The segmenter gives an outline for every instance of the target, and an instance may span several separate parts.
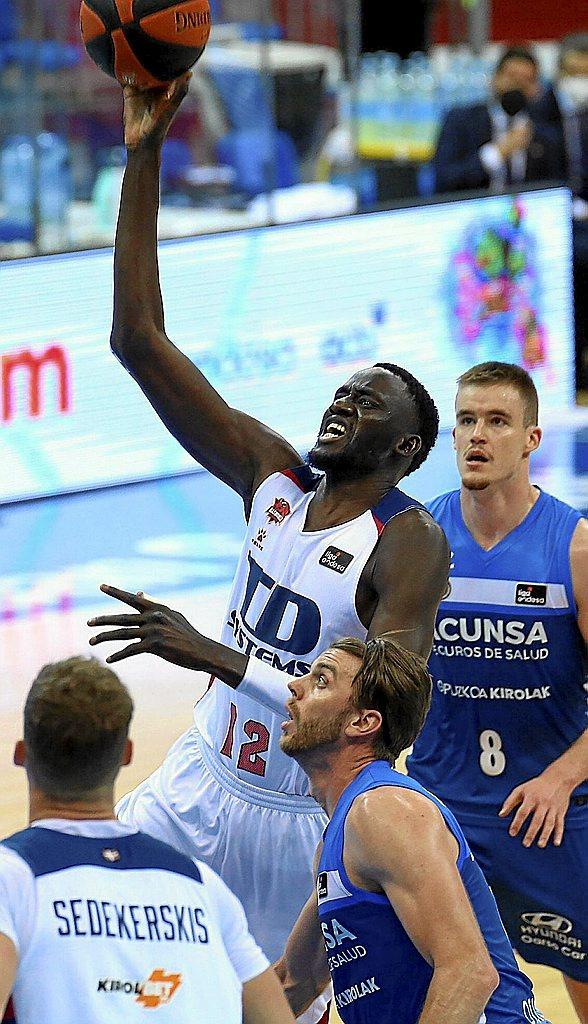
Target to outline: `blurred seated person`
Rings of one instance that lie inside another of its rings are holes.
[[[487,102],[453,108],[448,111],[442,123],[434,163],[437,193],[488,188],[495,193],[521,183],[564,179],[566,164],[563,137],[543,122],[537,112],[542,90],[538,64],[531,52],[523,48],[508,48],[500,56],[492,78],[491,94]]]

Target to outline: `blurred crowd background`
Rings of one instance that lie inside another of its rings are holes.
[[[506,0],[411,0],[398,22],[389,4],[368,0],[211,0],[214,25],[210,42],[192,77],[190,93],[163,148],[161,238],[435,201],[439,195],[509,191],[525,185],[565,182],[574,194],[573,213],[577,385],[588,389],[588,341],[586,310],[588,199],[588,20],[576,0],[539,0],[526,8]],[[0,258],[112,244],[123,166],[120,87],[94,67],[82,48],[78,26],[79,0],[0,0]]]

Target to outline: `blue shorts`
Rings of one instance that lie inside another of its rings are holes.
[[[504,827],[460,819],[460,824],[476,859],[483,871],[496,899],[501,916],[513,947],[525,961],[549,966],[580,982],[588,982],[588,815],[582,814],[582,820],[575,819],[565,830],[561,846],[556,848],[551,842],[543,849],[534,844],[528,848],[523,847],[522,839],[528,826],[528,821],[516,838],[508,835],[508,822]]]

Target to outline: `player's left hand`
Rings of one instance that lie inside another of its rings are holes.
[[[509,828],[509,835],[516,837],[531,814],[531,821],[522,841],[524,847],[530,847],[536,839],[539,847],[545,847],[551,837],[555,847],[561,844],[564,832],[566,814],[569,806],[572,789],[568,780],[564,779],[555,766],[550,766],[540,775],[525,782],[515,788],[506,799],[499,813],[500,817],[505,817],[518,807]]]
[[[137,613],[99,616],[88,620],[88,626],[113,626],[118,628],[100,633],[89,640],[90,645],[114,641],[136,641],[107,657],[106,662],[111,664],[141,653],[151,653],[182,667],[196,669],[201,667],[203,653],[210,641],[191,626],[182,614],[148,598],[142,593],[131,593],[103,584],[101,591],[135,609]]]

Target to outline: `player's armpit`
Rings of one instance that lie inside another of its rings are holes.
[[[272,967],[270,967],[260,975],[244,983],[242,996],[243,1006],[243,1024],[294,1024],[295,1019],[289,1007],[281,985]]]
[[[297,1017],[301,1015],[328,986],[330,978],[323,937],[318,916],[316,896],[314,892],[303,908],[292,930],[283,955],[274,965],[274,969],[282,985],[290,1006]]]
[[[16,948],[12,940],[5,935],[0,933],[0,1014],[4,1014],[9,999],[14,985],[18,963],[18,956]]]
[[[439,603],[447,589],[450,558],[450,550],[443,530],[426,512],[415,509],[393,519],[387,526],[377,546],[371,582],[377,596],[377,602],[368,633],[369,638],[386,635],[408,649],[427,658],[432,648],[435,617]]]
[[[434,974],[420,1024],[441,1020],[446,1024],[472,1024],[478,1020],[499,979],[490,957],[456,864],[459,846],[446,825],[440,812],[426,796],[409,791],[383,787],[364,794],[356,800],[347,818],[345,837],[345,866],[352,882],[360,887],[385,893],[407,934],[424,959],[433,967]],[[458,1003],[452,1002],[452,993],[460,991]]]

